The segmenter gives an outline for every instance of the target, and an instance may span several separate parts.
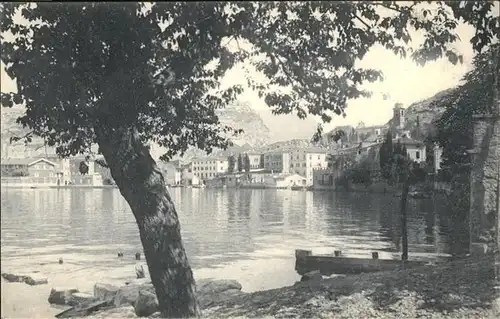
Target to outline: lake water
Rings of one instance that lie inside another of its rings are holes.
[[[294,270],[294,250],[298,248],[310,248],[317,252],[337,250],[364,252],[368,257],[372,249],[397,250],[399,239],[399,198],[389,195],[358,193],[309,192],[282,190],[251,190],[193,189],[175,188],[170,190],[178,211],[184,243],[196,277],[231,278],[240,281],[246,291],[274,288],[293,284],[299,277]],[[51,283],[84,285],[89,290],[95,281],[123,281],[134,277],[135,252],[142,251],[137,226],[129,207],[117,189],[25,189],[1,189],[1,248],[2,270],[38,270],[49,274]],[[449,223],[442,216],[447,207],[442,200],[411,200],[409,204],[409,234],[410,252],[447,252],[449,241],[447,231]],[[117,251],[122,251],[125,257],[117,259]],[[59,257],[64,259],[64,265],[57,264]]]

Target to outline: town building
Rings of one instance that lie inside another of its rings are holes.
[[[245,155],[248,155],[250,163],[250,169],[257,169],[264,168],[264,163],[263,154],[257,153],[248,153]]]
[[[322,149],[316,148],[309,148],[305,149],[296,149],[290,150],[290,173],[298,174],[306,178],[306,182],[307,186],[311,186],[313,183],[313,169],[318,168],[324,168],[328,167],[327,156],[327,151]]]
[[[340,169],[336,169],[332,167],[327,168],[317,168],[313,170],[313,189],[318,190],[335,189],[335,184],[336,180],[339,176],[341,171]]]
[[[392,123],[394,128],[399,129],[404,129],[406,123],[405,120],[405,110],[402,103],[396,103],[394,108],[393,109],[393,116]]]
[[[284,150],[273,150],[264,153],[264,169],[274,172],[286,174],[290,173],[290,155],[288,151]]]
[[[360,122],[357,126],[355,130],[355,134],[356,138],[353,142],[376,142],[382,140],[384,136],[389,130],[389,126],[385,125],[365,126],[364,122]]]
[[[425,163],[426,161],[426,147],[424,143],[410,138],[399,138],[394,140],[393,144],[398,142],[405,146],[406,150],[407,150],[407,154],[410,159],[418,163]]]
[[[201,181],[210,179],[215,177],[219,175],[227,173],[228,169],[228,159],[223,157],[208,157],[204,158],[196,158],[192,160],[192,170],[193,176],[197,177]]]
[[[194,185],[198,185],[200,184],[200,180],[197,175],[198,174],[194,174],[194,165],[193,161],[188,163],[181,166],[182,171],[181,176],[181,184],[187,186]]]
[[[276,175],[266,179],[266,184],[268,187],[282,189],[290,188],[295,187],[307,187],[307,182],[306,178],[298,174],[286,174],[284,175]]]
[[[54,186],[63,185],[71,180],[71,173],[69,167],[69,160],[56,158],[52,159],[42,158],[14,158],[2,159],[1,164],[2,184],[14,184],[39,185]]]
[[[164,163],[161,164],[162,171],[164,172],[165,181],[167,185],[180,185],[182,181],[182,176],[183,168],[181,162],[178,160],[174,161],[172,161]]]
[[[306,186],[312,185],[313,181],[313,168],[323,168],[328,166],[327,157],[327,150],[316,148],[290,148],[288,149],[268,151],[264,155],[264,168],[275,173],[279,173],[284,175],[293,174],[297,174],[304,177],[306,180]]]
[[[67,185],[95,186],[103,186],[103,179],[101,174],[95,170],[96,163],[93,157],[87,156],[80,156],[78,157],[74,157],[69,159],[69,166],[71,174],[69,181],[65,179],[64,184]],[[80,166],[83,161],[88,168],[88,170],[84,175],[80,171]]]

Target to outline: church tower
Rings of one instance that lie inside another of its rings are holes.
[[[393,124],[396,129],[403,129],[405,125],[405,110],[402,103],[396,103],[393,109]]]

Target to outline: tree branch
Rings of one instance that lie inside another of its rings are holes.
[[[16,142],[20,140],[25,139],[29,137],[33,136],[33,131],[31,131],[25,134],[25,135],[21,137],[17,136],[14,136],[10,137],[9,142],[11,145],[13,141]],[[9,129],[8,131],[11,133],[12,133]]]
[[[354,14],[354,17],[360,21],[362,23],[368,28],[369,31],[371,28],[363,19],[356,14]]]
[[[377,5],[385,8],[388,9],[404,14],[407,13],[405,12],[398,8],[400,7],[393,7],[386,5],[383,3],[381,3],[373,2],[374,5]],[[412,5],[410,8],[411,8],[414,6]]]

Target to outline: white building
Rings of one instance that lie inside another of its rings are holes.
[[[193,170],[193,161],[182,166],[181,183],[181,184],[186,185],[197,185],[201,182],[200,181],[197,176],[194,175]]]
[[[424,143],[419,141],[408,138],[398,138],[400,139],[396,139],[392,142],[395,143],[399,142],[406,147],[407,153],[409,157],[409,158],[418,163],[425,162],[426,160],[426,148]]]
[[[194,176],[201,180],[206,180],[211,179],[219,175],[224,174],[228,172],[228,159],[221,157],[208,157],[204,158],[197,158],[193,159],[192,164],[192,172]]]
[[[311,148],[306,149],[294,149],[290,151],[290,173],[294,173],[305,177],[307,186],[311,186],[313,183],[313,170],[319,168],[328,168],[327,154],[326,150]]]
[[[264,168],[277,173],[288,174],[298,174],[306,179],[306,186],[311,186],[313,183],[313,169],[318,168],[324,168],[328,167],[327,156],[327,151],[322,149],[310,148],[303,149],[299,148],[294,148],[292,149],[276,150],[268,152],[264,154]]]
[[[295,187],[303,187],[307,186],[307,183],[306,178],[300,175],[296,174],[282,174],[284,175],[270,176],[272,177],[266,179],[266,182],[268,187],[277,188],[282,188],[280,189]]]
[[[181,184],[182,178],[182,171],[183,171],[181,163],[177,160],[178,161],[174,161],[168,162],[162,165],[162,167],[165,172],[165,177],[167,185],[177,185]]]

